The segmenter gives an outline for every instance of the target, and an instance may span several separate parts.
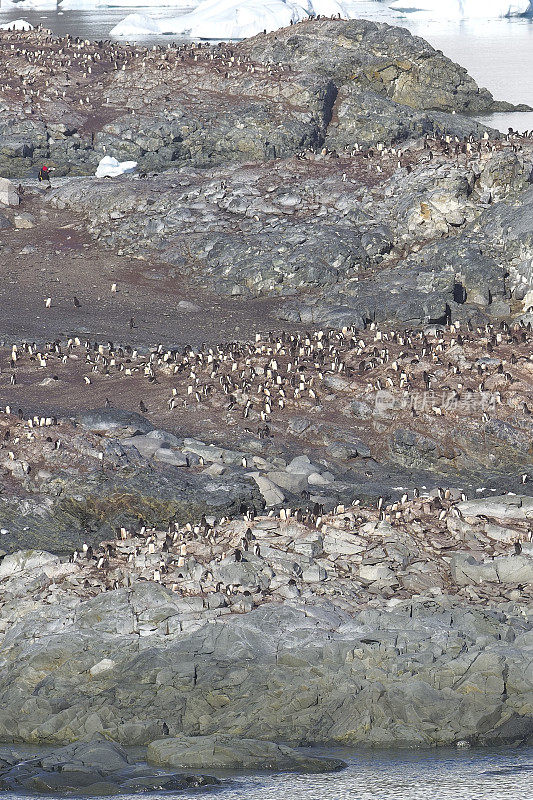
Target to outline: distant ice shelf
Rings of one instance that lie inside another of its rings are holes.
[[[430,15],[434,18],[445,19],[481,19],[500,18],[527,15],[533,16],[533,0],[395,0],[389,3],[390,8],[396,11],[403,11]]]

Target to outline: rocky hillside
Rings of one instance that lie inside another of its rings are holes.
[[[323,326],[362,328],[371,321],[404,327],[455,321],[476,325],[517,317],[529,321],[533,289],[531,268],[533,233],[531,221],[533,152],[531,140],[517,137],[511,142],[483,141],[452,146],[440,139],[419,140],[402,149],[382,148],[336,157],[326,153],[294,159],[205,170],[184,169],[140,180],[126,178],[118,182],[72,179],[60,182],[46,198],[56,209],[82,215],[93,238],[130,257],[151,255],[165,262],[175,285],[186,277],[218,294],[244,298],[263,296],[286,299],[276,314],[287,323]]]
[[[31,755],[13,748],[0,749],[0,788],[11,791],[113,793],[212,785],[216,779],[182,774],[182,769],[233,767],[319,770],[343,767],[335,760],[319,762],[279,744],[413,745],[533,744],[533,499],[533,187],[533,141],[527,134],[487,132],[468,115],[505,108],[456,65],[406,30],[362,21],[312,20],[237,44],[137,47],[55,38],[43,31],[0,33],[0,173],[18,178],[0,181],[0,631],[0,742],[67,746]],[[108,180],[91,177],[103,154],[139,161],[139,174]],[[151,764],[133,764],[118,744],[147,746]],[[36,184],[35,171],[44,161],[55,166],[50,185]]]
[[[325,511],[360,500],[376,504],[380,497],[396,502],[406,492],[437,490],[443,484],[455,490],[455,496],[529,491],[533,481],[531,454],[532,424],[531,335],[527,328],[462,330],[435,326],[432,331],[400,333],[374,328],[367,331],[268,336],[249,345],[237,343],[180,352],[159,348],[142,354],[121,346],[77,341],[50,345],[41,351],[28,344],[2,352],[3,362],[15,365],[0,376],[6,414],[0,414],[0,464],[3,486],[0,508],[1,548],[6,552],[29,546],[61,553],[110,537],[119,527],[140,523],[157,526],[198,521],[202,515],[234,516],[266,509],[324,507]]]
[[[483,128],[463,114],[484,113],[512,106],[495,102],[487,89],[480,89],[465,70],[404,29],[362,21],[310,21],[235,45],[189,45],[147,48],[98,42],[79,42],[69,38],[58,40],[44,32],[0,33],[1,77],[0,166],[2,174],[22,178],[43,162],[50,162],[60,174],[92,174],[101,156],[110,152],[120,159],[135,159],[145,171],[185,165],[204,166],[287,157],[304,149],[325,146],[340,147],[398,141],[421,134],[482,135]]]

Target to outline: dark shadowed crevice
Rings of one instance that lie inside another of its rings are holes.
[[[453,289],[453,298],[454,302],[460,304],[464,304],[467,298],[467,294],[465,289],[463,285],[459,282],[455,282]]]
[[[324,112],[325,134],[327,133],[327,129],[333,117],[334,109],[338,96],[338,88],[333,81],[330,81],[327,91],[324,103]]]

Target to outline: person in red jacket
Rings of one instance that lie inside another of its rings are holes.
[[[49,168],[45,165],[41,167],[41,168],[38,175],[39,182],[50,182]]]

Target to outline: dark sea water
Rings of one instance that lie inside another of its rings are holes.
[[[364,752],[354,755],[352,751],[334,750],[329,753],[348,761],[348,768],[341,772],[323,775],[298,775],[284,774],[268,777],[260,776],[238,779],[216,794],[218,800],[533,800],[533,747],[522,750],[442,750],[438,751],[392,750]]]

